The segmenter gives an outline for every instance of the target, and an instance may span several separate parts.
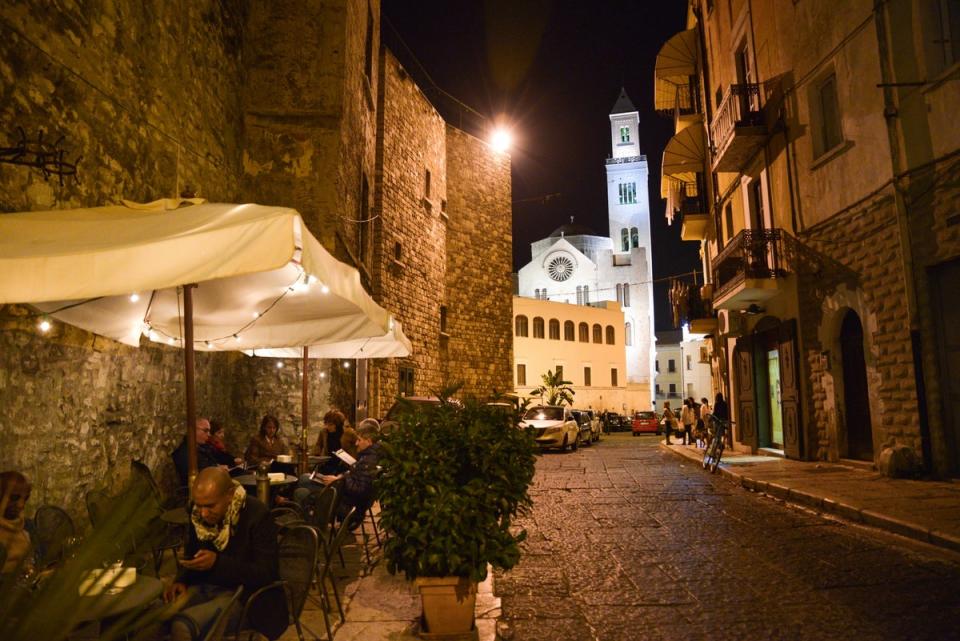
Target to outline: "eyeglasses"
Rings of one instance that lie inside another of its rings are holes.
[[[205,433],[209,433],[212,431],[208,428],[204,429],[205,428],[201,428],[197,431]]]

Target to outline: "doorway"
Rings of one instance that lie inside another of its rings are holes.
[[[847,441],[847,458],[873,461],[873,442],[863,343],[863,329],[858,315],[853,310],[848,310],[843,318],[840,335],[844,392],[844,411]]]
[[[779,349],[773,349],[766,352],[768,387],[768,400],[770,411],[770,425],[769,446],[776,449],[783,449],[783,426],[781,406],[781,387]]]
[[[955,477],[960,476],[960,309],[955,302],[960,299],[960,261],[955,260],[931,270],[931,280],[935,302],[935,319],[938,350],[939,379],[941,387],[941,406],[944,442],[946,449],[947,474]],[[930,413],[938,408],[929,408]]]

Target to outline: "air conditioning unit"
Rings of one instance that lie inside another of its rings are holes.
[[[721,335],[729,337],[738,337],[743,335],[746,325],[746,321],[742,312],[735,310],[722,309],[718,311],[718,328]]]

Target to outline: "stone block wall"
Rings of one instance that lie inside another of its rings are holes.
[[[838,348],[840,321],[847,308],[857,312],[863,327],[866,349],[865,353],[875,456],[886,446],[901,444],[912,447],[920,455],[921,445],[917,416],[917,399],[898,229],[891,187],[856,207],[833,216],[800,234],[795,260],[800,313],[801,361],[809,376],[802,375],[805,423],[807,427],[806,455],[811,458],[836,460],[839,451],[838,434],[843,419],[838,413],[835,385],[842,380],[841,355]],[[831,352],[828,359],[823,358],[824,352]]]
[[[446,128],[444,121],[391,53],[385,50],[381,54],[379,126],[374,213],[373,297],[385,308],[394,313],[414,347],[412,354],[406,359],[376,360],[370,367],[370,414],[382,417],[398,393],[398,367],[413,367],[416,394],[425,395],[437,391],[443,382],[439,332],[440,307],[445,301],[445,282],[447,223],[441,212],[447,197]],[[430,173],[429,197],[426,188],[426,171]]]
[[[510,159],[508,155],[495,153],[488,144],[451,126],[446,127],[448,216],[446,242],[447,339],[440,340],[445,379],[463,381],[465,394],[487,398],[493,389],[508,391],[513,388],[512,356],[512,220]]]

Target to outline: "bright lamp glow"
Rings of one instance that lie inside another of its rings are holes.
[[[512,143],[512,134],[506,129],[502,127],[498,127],[491,135],[490,143],[494,151],[503,153],[508,150]]]
[[[43,318],[38,324],[38,328],[42,333],[46,333],[50,330],[52,326],[50,322],[47,318]]]

